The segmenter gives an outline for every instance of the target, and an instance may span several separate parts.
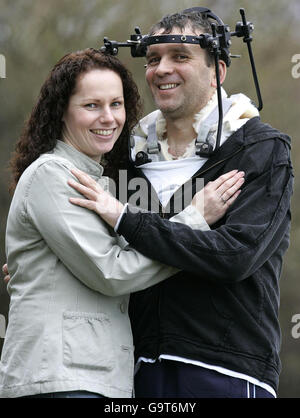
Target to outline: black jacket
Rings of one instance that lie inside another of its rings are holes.
[[[230,137],[214,156],[210,158],[194,177],[190,184],[194,187],[196,177],[203,177],[206,183],[233,169],[243,170],[246,174],[242,192],[225,216],[212,227],[213,231],[196,231],[182,224],[171,222],[154,213],[133,213],[130,207],[124,216],[118,230],[132,246],[147,256],[183,270],[175,276],[147,290],[135,293],[131,298],[130,311],[137,359],[140,356],[155,358],[162,354],[176,355],[219,366],[255,377],[277,389],[280,370],[280,330],[278,318],[279,302],[279,282],[284,254],[289,246],[290,212],[290,202],[293,184],[289,137],[263,123],[257,117],[252,119]],[[171,217],[174,200],[180,198],[182,191],[178,189],[170,205],[171,211],[165,217]],[[142,175],[141,170],[133,169],[132,176]]]

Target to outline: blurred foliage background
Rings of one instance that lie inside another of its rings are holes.
[[[282,331],[282,349],[281,356],[283,368],[280,382],[279,397],[300,397],[300,339],[292,335],[293,316],[300,313],[300,283],[299,279],[300,261],[299,253],[300,245],[300,190],[298,181],[300,157],[299,127],[300,71],[296,69],[292,59],[296,54],[300,54],[300,0],[270,0],[263,2],[259,0],[203,0],[200,4],[196,1],[176,0],[122,0],[117,1],[103,0],[0,0],[0,53],[6,58],[6,77],[0,80],[0,265],[5,263],[5,227],[11,197],[8,192],[9,174],[7,167],[10,156],[25,120],[30,113],[40,88],[50,69],[60,57],[71,51],[91,47],[99,48],[103,43],[104,36],[121,41],[127,40],[134,31],[134,26],[140,26],[145,35],[149,27],[163,15],[195,6],[209,7],[234,29],[236,22],[240,20],[239,7],[245,7],[247,19],[255,24],[253,48],[265,107],[261,113],[262,120],[289,134],[293,140],[292,158],[295,170],[295,187],[292,205],[293,214],[290,247],[286,256],[281,281],[281,301],[280,316]],[[232,62],[224,87],[230,94],[243,92],[256,101],[256,97],[246,47],[241,40],[234,38],[231,53],[242,54],[242,58]],[[123,48],[118,55],[134,74],[144,101],[144,113],[155,109],[144,80],[144,59],[131,59],[129,50]],[[4,283],[0,282],[0,314],[6,318],[9,300]],[[4,342],[0,337],[0,351]]]

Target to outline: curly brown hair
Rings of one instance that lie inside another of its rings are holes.
[[[111,151],[105,155],[104,166],[106,175],[117,181],[118,177],[118,169],[127,169],[129,160],[128,141],[131,131],[141,115],[142,107],[138,89],[131,74],[117,58],[103,53],[93,48],[89,48],[84,50],[70,53],[61,58],[50,73],[42,87],[36,103],[17,143],[10,164],[12,175],[11,191],[13,191],[20,177],[26,168],[42,154],[50,151],[56,146],[57,140],[62,138],[62,131],[63,125],[62,118],[72,94],[74,93],[78,76],[93,69],[109,69],[118,74],[122,80],[126,114],[126,121],[121,134]]]

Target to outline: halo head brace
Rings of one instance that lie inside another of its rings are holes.
[[[211,47],[210,42],[212,42],[212,25],[214,22],[217,27],[224,27],[225,36],[220,45],[220,59],[224,60],[224,61],[228,67],[230,64],[230,58],[229,47],[231,43],[230,40],[229,27],[223,23],[223,21],[208,8],[200,7],[195,7],[183,10],[182,12],[166,16],[158,23],[152,26],[147,42],[148,45],[165,42],[176,43],[188,43],[200,45],[203,49],[207,49],[213,61],[213,50]],[[166,34],[170,34],[175,27],[179,29],[183,32],[188,26],[191,29],[192,33],[197,33],[201,32],[201,35],[195,36],[174,35],[167,37]],[[164,39],[154,34],[162,30],[159,36],[164,36]]]
[[[131,35],[130,39],[125,42],[120,42],[114,41],[104,38],[104,45],[101,49],[102,52],[114,55],[118,54],[119,47],[130,47],[132,57],[146,57],[147,49],[150,45],[165,43],[174,43],[197,44],[202,48],[207,50],[209,55],[214,59],[217,83],[218,105],[218,127],[216,143],[214,148],[206,138],[196,139],[196,154],[202,157],[209,157],[217,152],[220,146],[223,120],[223,108],[219,68],[219,60],[223,60],[228,68],[231,63],[231,58],[236,58],[240,56],[230,54],[231,40],[232,37],[242,38],[247,45],[255,87],[259,103],[258,110],[262,109],[263,105],[252,51],[251,44],[253,39],[251,35],[254,29],[254,25],[246,20],[244,8],[239,10],[243,21],[237,23],[234,32],[231,32],[229,26],[224,24],[221,18],[205,7],[193,7],[184,10],[180,13],[165,16],[161,21],[153,26],[148,35],[143,35],[138,27],[135,28],[135,34]],[[183,29],[189,25],[193,28],[198,27],[203,32],[198,35],[175,35],[171,34],[173,28],[176,27]],[[147,162],[152,161],[152,153],[149,152]],[[164,29],[163,33],[155,35],[160,29]],[[201,18],[202,23],[197,23],[197,17],[199,22]],[[141,160],[146,161],[146,157]]]

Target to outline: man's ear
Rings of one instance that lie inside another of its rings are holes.
[[[222,60],[219,61],[219,66],[220,82],[221,86],[224,82],[226,77],[227,71],[227,67],[224,61]],[[217,87],[216,75],[214,71],[214,74],[211,86],[215,88]]]

